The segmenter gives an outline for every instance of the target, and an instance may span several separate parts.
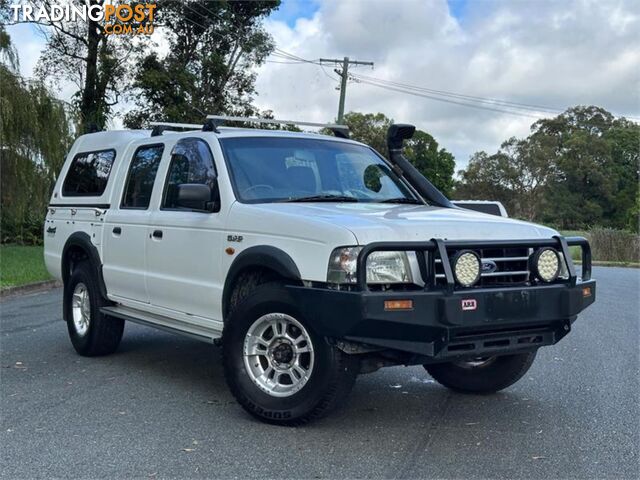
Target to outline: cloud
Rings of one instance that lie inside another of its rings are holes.
[[[314,0],[310,1],[290,0],[283,3],[282,11],[265,20],[265,25],[280,49],[308,59],[349,57],[353,59],[375,62],[375,68],[361,67],[353,69],[353,73],[439,90],[552,107],[559,110],[579,104],[597,104],[615,113],[640,117],[640,11],[635,0],[601,1],[595,0],[514,2],[510,0],[488,0],[480,2],[461,0]],[[431,133],[443,147],[455,154],[460,169],[466,164],[470,155],[479,150],[494,151],[510,136],[525,136],[536,119],[471,108],[386,90],[362,83],[350,82],[347,89],[346,111],[382,112],[399,122],[410,122]],[[283,60],[271,56],[271,61],[258,69],[256,104],[263,109],[272,109],[277,117],[324,122],[335,120],[339,95],[337,77],[332,66],[321,67],[305,63],[290,64],[274,63]],[[9,26],[9,32],[19,52],[22,74],[30,78],[45,43],[35,27],[28,25]],[[63,84],[59,96],[68,101],[74,88]],[[160,50],[165,51],[167,46],[163,36],[159,34]],[[117,110],[125,112],[131,105],[122,103]],[[115,118],[113,127],[121,127],[121,119]]]
[[[597,104],[617,113],[640,116],[638,86],[640,82],[640,20],[637,7],[632,1],[607,2],[591,1],[558,2],[548,1],[524,2],[501,1],[469,2],[453,15],[445,0],[361,1],[323,0],[311,18],[299,18],[295,23],[268,19],[266,25],[280,49],[308,59],[349,57],[355,59],[376,62],[374,71],[358,68],[353,72],[393,81],[435,89],[551,107],[561,110],[577,104]],[[459,167],[464,166],[473,152],[480,150],[495,151],[508,136],[525,136],[536,119],[469,108],[389,91],[361,83],[349,83],[346,111],[382,112],[398,121],[411,122],[434,135],[441,145],[455,154]],[[267,63],[259,69],[257,103],[282,117],[327,122],[335,119],[338,101],[337,80],[332,68],[306,64]]]

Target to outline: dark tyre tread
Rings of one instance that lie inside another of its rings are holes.
[[[494,362],[487,365],[471,368],[462,367],[453,362],[433,364],[428,364],[424,366],[428,373],[440,384],[450,389],[463,393],[494,393],[512,385],[522,378],[530,368],[536,356],[537,351],[525,353],[500,356],[495,358]]]
[[[111,354],[117,350],[123,335],[124,325],[124,320],[106,316],[99,311],[101,307],[109,305],[111,303],[101,295],[96,274],[88,260],[78,264],[72,273],[64,289],[64,295],[66,296],[64,317],[66,321],[70,338],[73,345],[78,354],[85,356],[99,356]],[[89,295],[91,306],[91,318],[88,333],[84,336],[79,336],[74,328],[71,309],[71,299],[76,285],[81,282],[86,285]]]
[[[322,373],[325,381],[322,385],[318,385],[312,390],[318,394],[313,398],[308,397],[309,383],[299,392],[288,398],[303,397],[301,403],[312,404],[307,407],[291,407],[296,413],[289,417],[269,415],[277,408],[260,406],[254,398],[265,396],[254,386],[240,380],[240,375],[247,375],[243,366],[239,366],[237,355],[242,352],[241,342],[248,328],[256,318],[248,314],[260,308],[260,302],[267,301],[286,306],[288,294],[279,282],[271,282],[257,286],[250,296],[245,297],[245,301],[237,304],[225,325],[222,344],[223,350],[223,365],[225,378],[233,395],[243,408],[254,417],[266,423],[288,426],[300,426],[321,418],[341,404],[353,387],[359,368],[358,362],[355,358],[328,344],[325,339],[313,334],[309,324],[304,325],[312,336],[316,351],[323,350],[327,361],[320,364],[317,358],[315,368],[327,369]],[[287,313],[293,313],[299,322],[304,320],[293,304],[289,304]]]

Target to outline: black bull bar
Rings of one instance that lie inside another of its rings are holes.
[[[354,289],[340,290],[304,286],[287,286],[293,301],[304,306],[304,314],[321,336],[410,353],[421,362],[444,361],[450,358],[512,353],[536,349],[542,346],[555,344],[568,333],[579,312],[595,301],[595,281],[591,279],[591,250],[587,240],[581,237],[556,237],[546,239],[490,241],[449,241],[437,239],[423,242],[376,242],[364,246],[357,259],[357,281]],[[448,251],[508,248],[538,248],[553,247],[564,255],[568,276],[549,284],[532,284],[467,288],[457,288],[450,264]],[[366,280],[367,258],[375,251],[416,251],[425,285],[423,289],[403,290],[372,290]],[[580,246],[582,254],[582,269],[580,281],[569,251],[570,246]],[[435,285],[434,253],[441,257],[446,283]],[[411,308],[401,311],[387,309],[388,301],[411,300]],[[472,311],[464,307],[465,302],[472,302]]]

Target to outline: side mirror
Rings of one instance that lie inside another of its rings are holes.
[[[201,184],[181,184],[177,186],[177,196],[176,203],[178,207],[183,208],[207,212],[214,212],[219,210],[219,193],[217,181],[216,180],[212,189],[209,185]]]

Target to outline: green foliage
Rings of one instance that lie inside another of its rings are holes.
[[[19,68],[19,60],[16,48],[12,43],[9,35],[6,31],[4,27],[0,24],[0,61],[6,64],[9,68],[15,72],[17,72]],[[2,6],[0,3],[0,7]]]
[[[456,187],[455,198],[495,200],[502,201],[512,216],[552,224],[564,229],[579,229],[596,225],[620,229],[627,228],[637,231],[640,151],[640,126],[623,118],[617,119],[604,109],[595,106],[585,107],[573,107],[555,118],[539,120],[532,127],[531,136],[521,140],[513,138],[505,142],[496,154],[477,153],[472,157],[467,168],[459,173],[460,181]]]
[[[387,131],[393,120],[388,118],[382,113],[368,113],[350,112],[344,115],[343,123],[349,127],[350,137],[371,147],[379,153],[386,157],[388,152],[386,139]]]
[[[440,190],[446,195],[450,194],[454,185],[453,174],[455,170],[455,160],[452,154],[440,148],[436,140],[426,132],[416,130],[413,138],[405,142],[405,154],[411,163]],[[344,123],[349,126],[351,139],[357,140],[370,146],[383,155],[387,157],[387,131],[393,121],[381,113],[369,113],[349,112],[344,117]]]
[[[35,282],[49,280],[50,276],[44,264],[43,247],[38,246],[0,245],[0,288],[4,289],[8,287],[24,285]]]
[[[37,243],[41,240],[43,224],[50,193],[58,173],[63,163],[70,144],[70,129],[68,117],[63,104],[55,99],[41,82],[26,82],[16,73],[0,63],[0,135],[2,147],[0,151],[2,174],[0,178],[0,206],[2,211],[0,229],[2,242]]]
[[[158,12],[158,21],[170,31],[168,55],[160,56],[155,52],[142,57],[134,80],[132,98],[138,107],[125,116],[124,123],[131,128],[139,128],[150,121],[168,121],[192,123],[202,122],[206,114],[210,113],[252,116],[258,112],[252,105],[252,97],[255,93],[256,71],[252,68],[263,63],[274,47],[271,37],[262,26],[262,19],[279,6],[279,0],[262,1],[215,2],[197,0],[188,2],[177,1],[165,3]]]
[[[48,86],[55,88],[66,82],[72,83],[77,89],[73,97],[72,104],[80,132],[84,133],[95,128],[101,130],[106,127],[113,113],[112,108],[117,103],[127,83],[129,74],[134,68],[134,52],[145,51],[149,38],[143,35],[133,38],[128,35],[108,35],[104,30],[102,22],[88,19],[86,22],[81,20],[54,22],[42,21],[47,28],[43,29],[47,42],[38,62],[35,73],[38,78],[46,78]],[[54,3],[87,4],[95,5],[102,4],[103,0],[71,0],[67,2],[50,2]]]

